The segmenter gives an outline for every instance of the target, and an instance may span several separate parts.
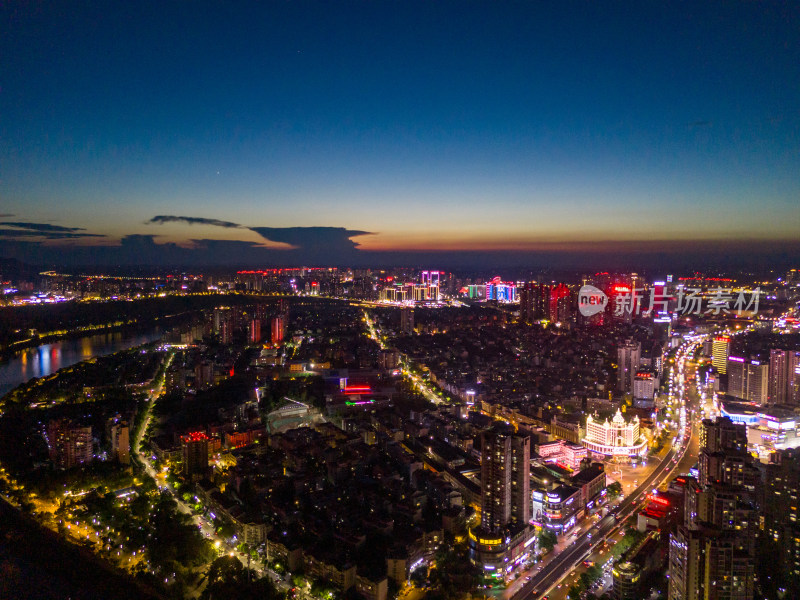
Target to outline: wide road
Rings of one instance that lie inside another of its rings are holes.
[[[676,471],[683,472],[686,464],[693,465],[697,458],[698,445],[692,439],[696,437],[693,426],[689,425],[684,430],[687,439],[679,439],[678,447],[669,450],[659,464],[636,489],[621,501],[619,505],[593,527],[578,537],[572,544],[557,555],[513,596],[513,600],[540,599],[592,553],[594,549],[616,533],[626,519],[640,510],[648,494],[671,478]],[[683,363],[681,371],[685,372],[686,361],[690,358],[696,343],[688,344],[680,356]],[[681,395],[683,400],[690,400],[692,395],[686,393]]]
[[[429,401],[435,404],[441,404],[443,400],[431,387],[426,384],[424,380],[410,371],[411,370],[403,366],[402,374],[412,383],[416,390],[424,396]],[[386,349],[386,345],[383,340],[383,334],[376,326],[369,313],[365,309],[364,316],[369,336],[377,343],[381,349]],[[401,359],[401,363],[410,363],[404,355]]]

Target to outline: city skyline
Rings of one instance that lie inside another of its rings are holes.
[[[8,59],[1,95],[0,256],[70,264],[136,263],[213,264],[400,264],[576,266],[657,266],[668,261],[705,266],[791,265],[800,255],[798,113],[800,49],[798,8],[778,3],[604,8],[588,3],[551,7],[403,3],[350,4],[345,8],[300,3],[241,8],[202,5],[190,15],[180,5],[123,7],[4,7],[2,53]]]

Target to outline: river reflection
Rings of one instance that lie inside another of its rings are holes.
[[[131,335],[127,333],[118,332],[94,335],[76,339],[59,341],[24,350],[8,361],[0,364],[0,396],[32,378],[48,375],[60,369],[90,358],[109,354],[159,339],[162,332],[158,327],[146,332]]]

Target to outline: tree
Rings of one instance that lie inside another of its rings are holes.
[[[619,496],[622,492],[622,485],[618,482],[614,482],[607,486],[607,492],[610,498],[615,498]]]
[[[207,585],[200,597],[204,600],[282,600],[285,596],[277,590],[272,582],[267,578],[255,579],[253,571],[249,572],[237,558],[229,556],[221,556],[212,562],[207,572]]]
[[[543,529],[539,535],[538,542],[541,549],[546,553],[552,551],[557,542],[557,537],[554,533],[547,529]]]
[[[580,600],[583,590],[579,585],[573,585],[568,592],[568,598],[571,600]]]
[[[417,587],[424,587],[426,583],[427,579],[427,569],[423,568],[418,568],[411,573],[410,578],[411,582]]]

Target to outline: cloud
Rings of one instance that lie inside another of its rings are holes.
[[[214,219],[184,216],[162,215],[158,215],[147,221],[147,224],[160,224],[176,222],[180,222],[192,225],[206,225],[225,228],[243,228],[243,226],[236,223]]]
[[[43,237],[47,239],[70,239],[94,237],[106,237],[99,234],[90,234],[66,232],[46,232],[11,229],[0,229],[0,238],[36,237]]]
[[[67,227],[43,223],[21,222],[3,222],[2,225],[7,226],[16,227],[28,230],[47,232],[71,232],[84,231],[84,228],[74,227]]]
[[[2,222],[1,225],[7,228],[0,230],[0,238],[39,237],[52,240],[61,239],[70,239],[96,237],[106,237],[100,234],[78,233],[86,230],[84,228],[76,227],[68,227],[43,223],[21,222]]]
[[[372,232],[348,229],[340,227],[290,227],[284,228],[262,227],[251,227],[250,229],[269,241],[288,244],[297,249],[337,251],[351,251],[356,250],[359,244],[349,238],[363,235],[372,235]]]
[[[700,128],[711,127],[713,124],[713,122],[708,120],[698,120],[692,122],[688,124],[689,128]]]

